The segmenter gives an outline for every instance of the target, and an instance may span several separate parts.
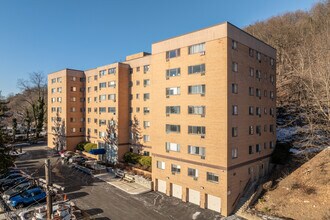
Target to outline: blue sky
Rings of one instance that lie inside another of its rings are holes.
[[[317,0],[278,0],[274,1],[256,0],[233,0],[229,1],[219,0],[55,0],[0,0],[0,89],[3,95],[20,92],[17,86],[17,78],[27,78],[30,72],[42,72],[46,74],[65,68],[69,68],[85,70],[117,61],[123,61],[127,55],[142,51],[151,52],[151,43],[225,21],[228,21],[241,28],[262,20],[291,11],[310,9]]]

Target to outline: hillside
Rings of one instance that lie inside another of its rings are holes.
[[[311,220],[313,219],[322,220],[330,219],[330,148],[327,148],[318,154],[293,172],[281,181],[279,183],[276,188],[265,193],[264,195],[255,206],[256,209],[269,215],[282,216],[289,218],[302,220],[306,219]]]

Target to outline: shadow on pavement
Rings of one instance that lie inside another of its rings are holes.
[[[102,209],[98,208],[91,208],[93,209],[85,210],[83,211],[85,212],[89,215],[92,216],[100,214],[104,212]]]
[[[83,197],[89,195],[89,193],[83,192],[75,192],[73,193],[67,194],[68,198],[71,199],[75,199]]]

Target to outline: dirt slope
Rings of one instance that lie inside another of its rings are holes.
[[[279,216],[283,216],[294,219],[301,220],[309,220],[313,219],[322,220],[326,220],[330,219],[330,148],[327,148],[314,157],[281,181],[278,185],[276,189],[267,192],[259,201],[256,206],[256,209],[265,213]]]

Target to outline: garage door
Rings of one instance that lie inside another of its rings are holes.
[[[189,201],[190,202],[197,205],[200,205],[200,192],[195,190],[189,189],[188,193],[188,197]]]
[[[221,199],[218,197],[211,195],[207,195],[207,208],[209,209],[220,213],[221,209]]]
[[[182,199],[182,187],[178,185],[174,184],[172,184],[172,196],[177,198]]]
[[[158,190],[157,188],[158,191],[166,194],[166,181],[161,180],[157,180],[158,182],[157,181],[158,185]]]

